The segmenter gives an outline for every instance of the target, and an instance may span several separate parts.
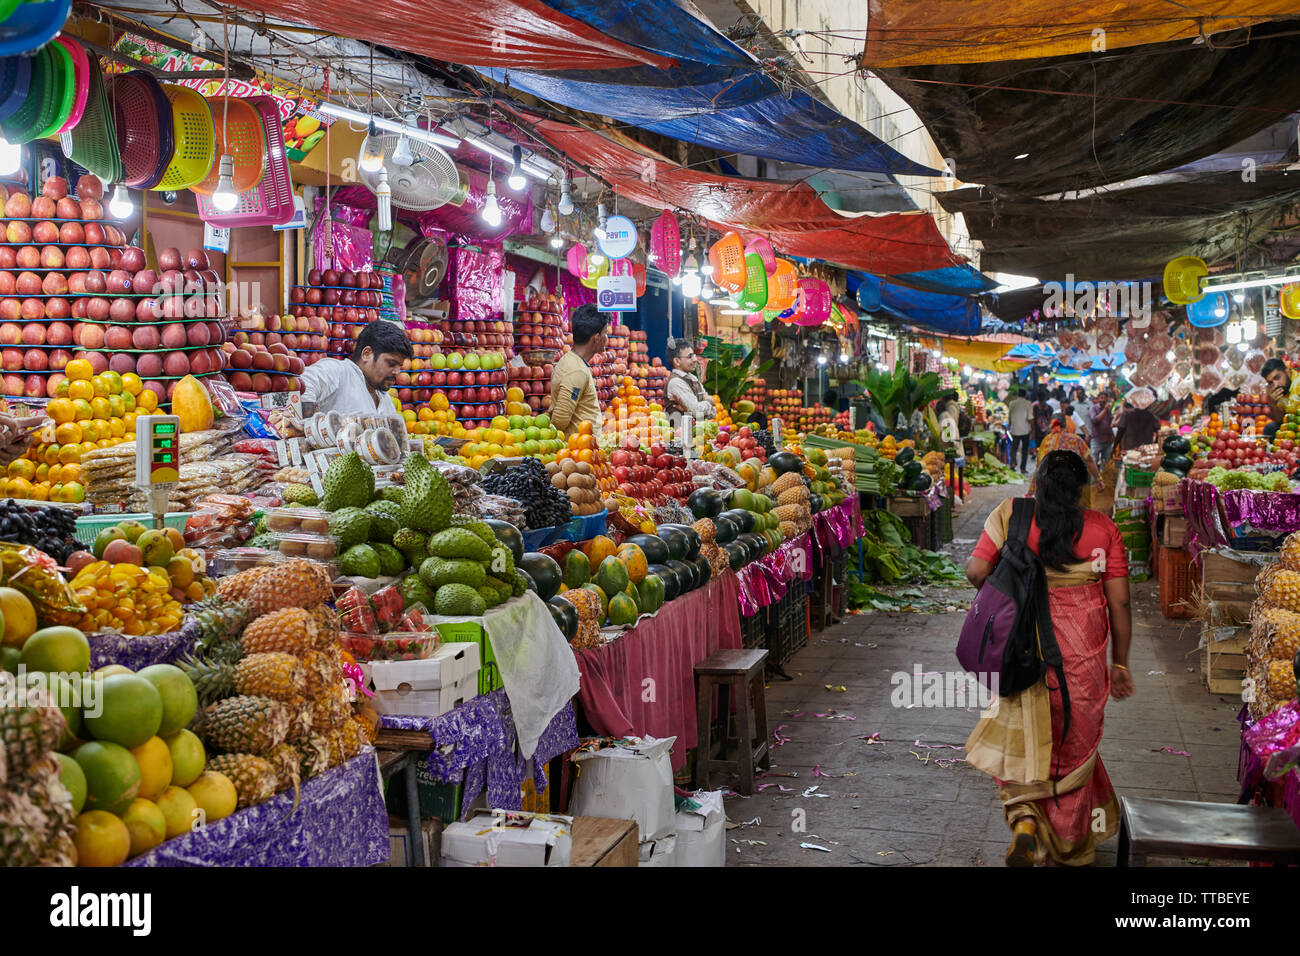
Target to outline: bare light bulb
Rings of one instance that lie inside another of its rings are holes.
[[[399,138],[398,142],[394,149],[391,160],[394,165],[402,167],[409,167],[414,164],[415,158],[408,137],[403,133]]]
[[[556,219],[549,204],[545,208],[540,219],[540,227],[544,234],[550,234],[554,232],[556,228]]]
[[[522,191],[528,183],[522,170],[522,150],[520,146],[515,144],[512,151],[513,165],[507,180],[507,184],[512,191],[517,192]]]
[[[122,184],[118,183],[115,188],[109,204],[109,212],[118,220],[124,220],[132,214],[134,208],[128,192]]]
[[[549,242],[550,247],[554,249],[560,249],[563,245],[563,239],[558,232],[551,235]]]
[[[383,167],[384,152],[378,128],[372,118],[358,158],[358,165],[361,170],[372,173],[377,172]]]
[[[575,208],[570,193],[570,181],[566,172],[561,179],[561,194],[558,206],[558,211],[561,216],[568,216],[573,214]]]
[[[487,186],[486,197],[482,213],[482,217],[490,226],[495,228],[502,223],[502,215],[496,195],[495,182],[489,179]]]
[[[213,205],[218,211],[228,212],[234,209],[238,203],[238,196],[235,190],[233,180],[233,156],[224,153],[219,159],[219,175],[216,188],[211,197]]]
[[[692,272],[683,274],[681,282],[682,293],[685,298],[693,299],[700,295],[702,287],[702,280],[698,273]]]
[[[391,190],[388,180],[387,170],[381,166],[378,182],[374,192],[377,199],[378,223],[380,231],[386,232],[392,229],[391,200]]]

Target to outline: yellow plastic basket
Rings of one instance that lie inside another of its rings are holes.
[[[152,188],[156,191],[168,191],[189,188],[203,181],[213,166],[215,155],[215,131],[211,109],[206,100],[193,89],[164,83],[162,89],[171,105],[176,148],[164,177]]]
[[[266,153],[262,119],[254,108],[245,100],[233,97],[215,97],[208,101],[212,114],[215,137],[214,153],[216,158],[203,180],[191,187],[194,192],[203,195],[211,195],[217,188],[220,170],[219,159],[223,153],[233,157],[233,183],[235,193],[248,192],[261,182],[265,169]]]

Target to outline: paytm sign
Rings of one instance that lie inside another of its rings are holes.
[[[638,234],[634,223],[626,217],[619,215],[614,215],[606,218],[605,229],[597,234],[598,245],[603,254],[611,260],[623,258],[631,254],[637,246]]]
[[[629,275],[613,276],[608,274],[597,279],[597,303],[599,311],[608,312],[622,312],[637,311],[636,279]]]

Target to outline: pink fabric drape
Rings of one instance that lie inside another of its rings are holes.
[[[684,764],[687,751],[696,745],[697,735],[694,665],[716,650],[741,648],[737,577],[728,571],[702,588],[665,605],[657,615],[626,631],[619,640],[599,648],[574,649],[582,680],[578,698],[588,721],[599,734],[612,736],[645,735],[677,738],[671,755],[674,771]]]

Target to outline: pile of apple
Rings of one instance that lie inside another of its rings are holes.
[[[319,319],[323,323],[309,323],[311,333],[328,335],[329,340],[327,347],[331,355],[348,356],[352,351],[352,343],[364,325],[379,319],[384,281],[380,274],[368,271],[328,270],[312,269],[308,275],[308,285],[291,287],[289,295],[289,312],[294,318]]]
[[[609,454],[609,462],[620,493],[628,497],[655,505],[664,504],[671,498],[683,503],[694,489],[685,458],[668,454],[664,445],[658,444],[651,445],[648,453],[642,452],[639,440],[630,436]]]
[[[396,384],[399,401],[406,407],[428,402],[434,395],[442,394],[450,404],[457,407],[457,416],[470,428],[469,420],[489,420],[500,412],[506,397],[508,378],[502,355],[494,352],[446,353],[437,352],[427,359],[413,358],[404,362],[402,371],[398,371]]]
[[[524,400],[534,412],[549,409],[551,403],[550,390],[551,377],[554,369],[553,363],[548,362],[541,365],[508,366],[508,384],[519,388],[525,396]]]
[[[275,315],[265,316],[260,311],[242,315],[234,321],[234,330],[228,338],[237,346],[249,344],[268,347],[282,343],[291,353],[300,354],[304,366],[309,366],[325,357],[328,341],[328,327],[324,319],[314,316]]]
[[[296,376],[300,375],[305,367],[304,359],[291,353],[286,343],[280,340],[272,344],[252,341],[250,333],[235,332],[232,340],[221,345],[227,367],[225,375],[232,387],[239,391],[261,393],[295,391],[301,388]]]
[[[513,355],[513,337],[510,323],[501,318],[492,320],[443,320],[436,324],[429,323],[430,327],[437,329],[440,334],[443,351],[464,350],[497,350],[505,356]]]
[[[736,449],[740,452],[742,461],[756,458],[765,462],[767,454],[765,449],[753,436],[752,430],[747,426],[742,426],[737,429],[725,427],[721,428],[712,443],[715,449],[731,447]]]
[[[560,352],[572,341],[571,334],[567,333],[562,315],[562,304],[559,296],[530,291],[528,297],[515,304],[514,341],[514,350],[519,353],[542,350]]]
[[[1271,448],[1264,440],[1242,435],[1234,429],[1222,429],[1216,436],[1205,457],[1196,463],[1203,468],[1220,467],[1230,470],[1249,465],[1266,464],[1279,464],[1285,466],[1288,475],[1294,470],[1300,458],[1300,444],[1291,439],[1275,440]]]

